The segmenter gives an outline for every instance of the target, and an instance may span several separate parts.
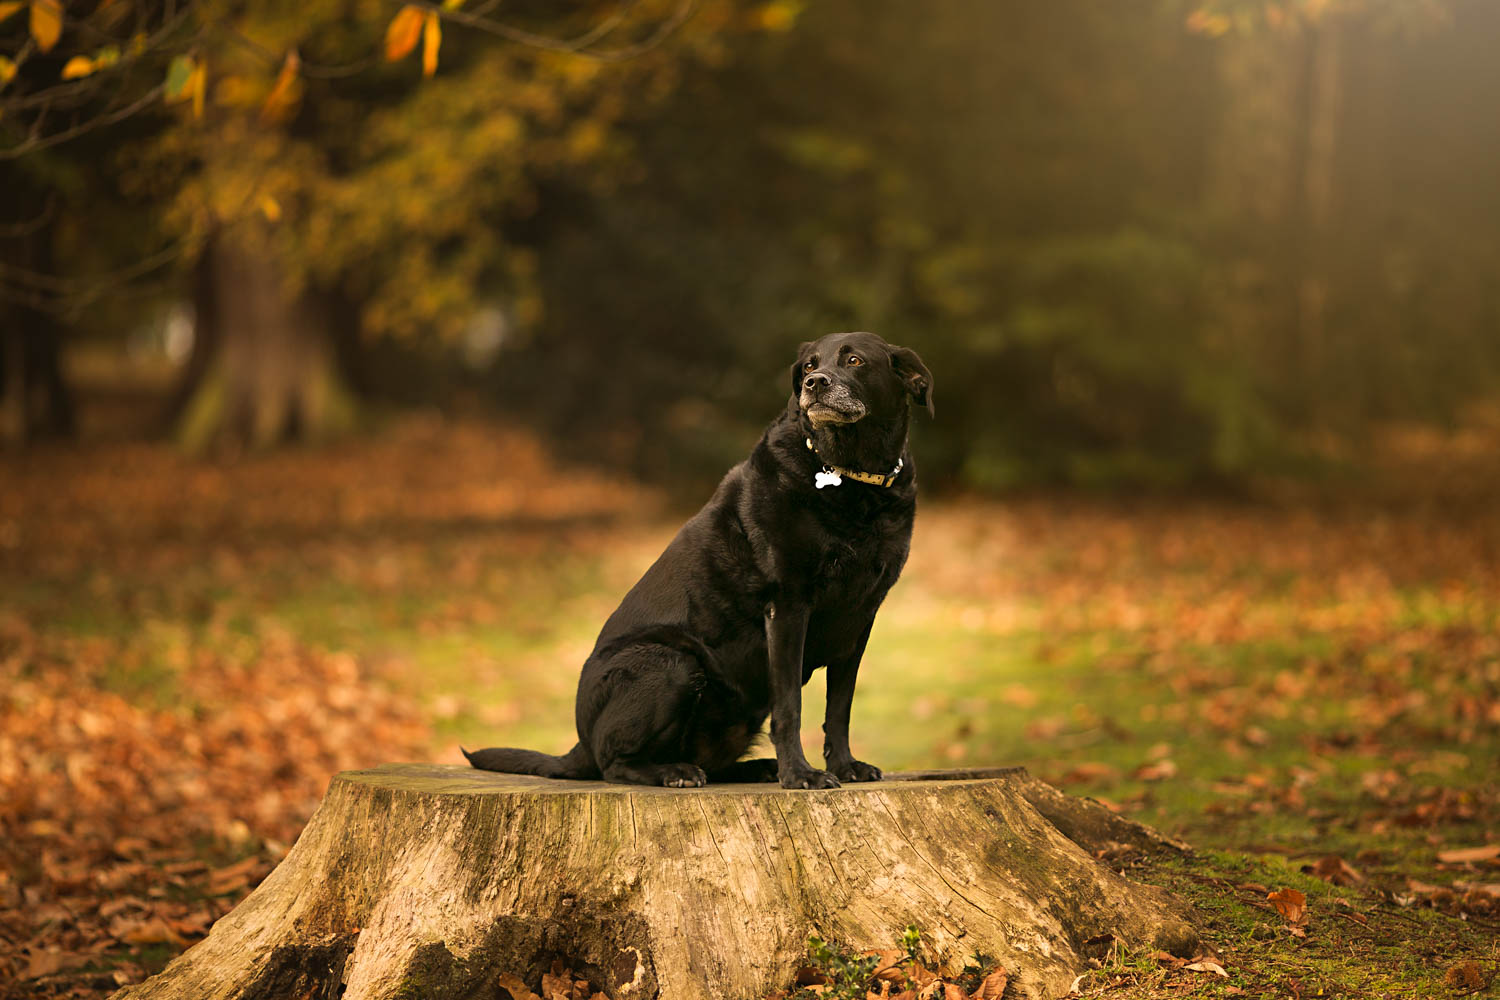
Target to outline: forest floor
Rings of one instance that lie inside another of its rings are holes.
[[[887,769],[1014,764],[1187,840],[1199,850],[1186,859],[1114,858],[1131,876],[1168,885],[1200,906],[1208,933],[1202,962],[1112,950],[1077,989],[1088,996],[1409,997],[1496,996],[1500,951],[1500,533],[1494,439],[1411,434],[1387,440],[1382,478],[1353,487],[1243,500],[1045,495],[924,502],[908,568],[879,618],[861,674],[853,725],[855,752]],[[315,452],[294,450],[222,463],[187,460],[166,447],[119,442],[0,458],[0,997],[99,996],[162,967],[255,885],[285,852],[336,770],[403,758],[459,762],[458,744],[570,747],[576,674],[604,617],[672,534],[683,515],[650,491],[595,473],[557,468],[530,437],[472,423],[408,417],[378,435]],[[808,751],[818,760],[821,683],[807,687]]]

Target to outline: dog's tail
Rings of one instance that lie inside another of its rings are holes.
[[[587,749],[580,742],[565,755],[551,755],[532,750],[513,748],[491,748],[478,750],[472,753],[460,747],[470,764],[477,769],[516,774],[525,774],[557,779],[599,779],[601,774]]]

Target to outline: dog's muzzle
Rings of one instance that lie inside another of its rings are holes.
[[[832,424],[847,424],[855,422],[866,415],[867,409],[864,403],[857,398],[844,385],[834,384],[818,392],[804,388],[799,397],[799,405],[807,415],[814,428]]]

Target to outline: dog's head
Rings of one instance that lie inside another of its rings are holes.
[[[889,344],[875,334],[866,332],[833,333],[816,341],[802,344],[791,370],[792,392],[813,427],[857,422],[872,413],[886,417],[905,412],[907,399],[934,413],[931,373],[914,350]]]

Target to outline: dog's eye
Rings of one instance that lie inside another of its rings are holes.
[[[815,370],[816,366],[813,361],[809,361],[803,364],[803,368],[804,372],[811,372]]]
[[[846,364],[850,366],[858,366],[864,363],[862,359],[859,356],[850,354],[847,359]]]

